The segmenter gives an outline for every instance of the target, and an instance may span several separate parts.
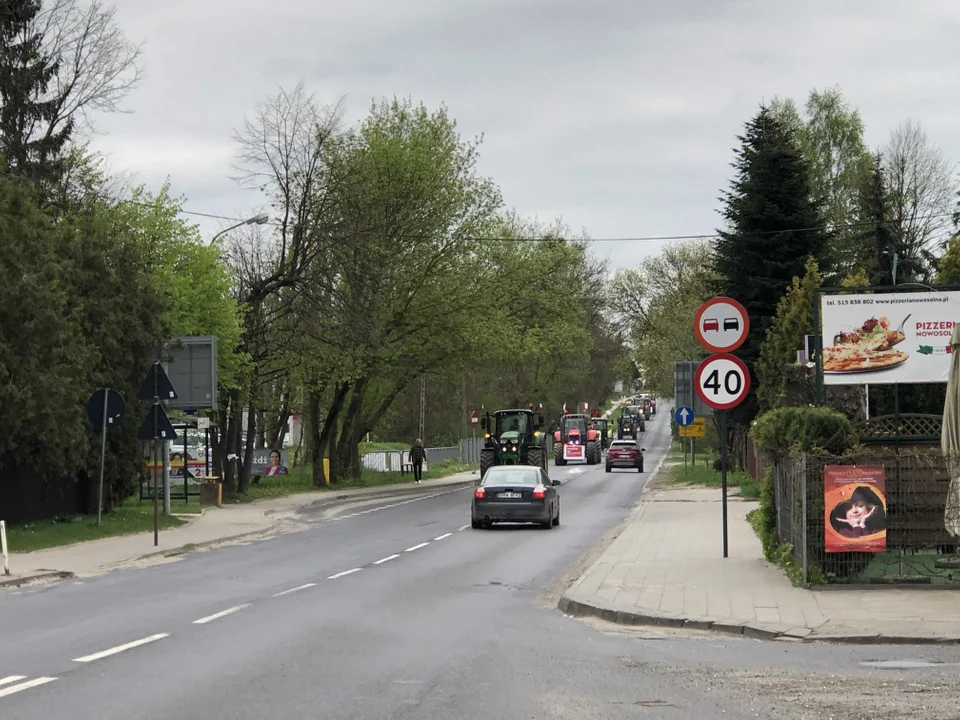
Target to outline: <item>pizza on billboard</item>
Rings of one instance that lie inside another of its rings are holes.
[[[873,317],[866,320],[860,327],[847,331],[842,331],[834,336],[832,345],[823,348],[823,368],[825,372],[839,373],[848,372],[859,372],[892,368],[903,364],[909,357],[908,353],[896,347],[906,339],[902,323],[899,329],[891,329],[889,319],[884,316],[879,318]]]
[[[960,291],[952,290],[918,292],[878,293],[859,295],[837,294],[822,294],[820,300],[820,329],[822,340],[821,365],[825,385],[917,383],[946,383],[949,376],[952,332],[960,317]]]

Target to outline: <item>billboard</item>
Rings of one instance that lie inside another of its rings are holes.
[[[821,357],[824,385],[868,385],[903,383],[946,383],[949,375],[951,352],[950,342],[954,326],[960,319],[960,291],[820,295],[820,313],[823,350]]]
[[[885,472],[883,466],[860,466],[826,465],[824,471],[825,553],[852,552],[885,552],[887,538],[886,515]]]
[[[288,457],[288,452],[286,448],[266,449],[254,449],[251,464],[250,475],[255,476],[269,477],[272,476],[284,476],[289,474]]]

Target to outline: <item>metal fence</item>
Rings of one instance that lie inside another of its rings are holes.
[[[945,459],[939,449],[927,448],[900,449],[880,448],[854,456],[833,459],[810,455],[793,456],[776,462],[774,470],[778,540],[791,546],[792,561],[802,568],[804,580],[812,583],[960,585],[960,557],[957,553],[957,539],[946,530],[945,516],[950,478]],[[882,466],[884,475],[886,550],[879,552],[825,552],[827,509],[825,505],[824,465]]]
[[[451,460],[456,460],[461,463],[471,465],[478,465],[480,460],[480,452],[485,442],[482,437],[462,439],[457,446],[426,448],[428,461],[424,466],[425,470],[431,462],[441,462]],[[365,468],[379,472],[401,472],[403,465],[407,463],[408,450],[391,450],[389,451],[376,451],[364,453],[361,457],[361,463]],[[548,458],[552,458],[553,452],[553,436],[548,434],[545,442]]]

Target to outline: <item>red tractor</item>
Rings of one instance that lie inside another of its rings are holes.
[[[568,461],[584,461],[588,464],[599,464],[602,458],[601,433],[595,426],[594,419],[584,414],[565,414],[561,417],[560,429],[554,432],[554,447],[555,465],[560,466],[566,465]]]

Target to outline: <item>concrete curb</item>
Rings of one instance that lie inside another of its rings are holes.
[[[817,634],[808,628],[801,627],[784,630],[749,623],[737,624],[724,623],[705,619],[692,619],[681,616],[671,616],[663,614],[621,611],[576,600],[564,595],[558,603],[559,610],[564,614],[576,617],[594,617],[613,623],[628,626],[653,626],[714,632],[760,640],[777,640],[810,643],[871,645],[960,645],[960,637],[905,636],[877,634]]]
[[[27,576],[5,579],[0,579],[0,588],[7,587],[19,587],[23,585],[44,581],[49,581],[75,578],[76,576],[73,572],[67,571],[50,571]]]

